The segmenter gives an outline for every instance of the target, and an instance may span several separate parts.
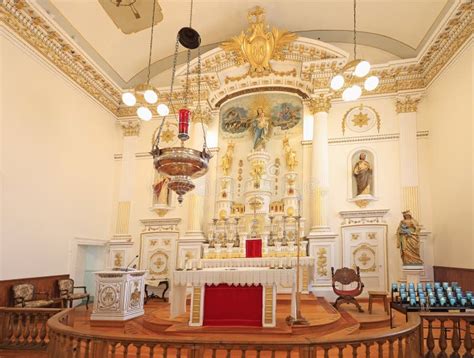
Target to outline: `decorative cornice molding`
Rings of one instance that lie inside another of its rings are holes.
[[[368,210],[346,211],[342,211],[339,213],[343,220],[343,225],[353,225],[376,224],[385,224],[385,216],[389,211],[389,209],[380,209],[378,210]]]
[[[83,56],[61,35],[38,13],[34,10],[28,2],[24,0],[15,1],[11,0],[6,0],[0,7],[0,22],[26,42],[42,55],[84,90],[98,101],[106,108],[116,115],[121,95],[121,90],[114,85],[107,79]]]
[[[325,94],[319,94],[319,96],[311,98],[308,102],[308,106],[311,113],[314,115],[320,112],[324,112],[328,113],[331,107],[331,97]]]
[[[421,97],[413,97],[408,96],[404,97],[400,97],[396,99],[396,112],[399,113],[404,113],[417,112],[417,108],[419,103],[421,99]]]
[[[106,108],[118,117],[135,116],[135,109],[121,106],[121,89],[101,73],[97,66],[89,61],[76,46],[54,29],[49,20],[44,18],[25,0],[5,0],[0,7],[0,23],[36,50]],[[223,98],[228,98],[235,93],[261,86],[280,86],[297,90],[305,94],[317,93],[328,89],[330,79],[347,60],[342,53],[332,46],[303,38],[298,38],[283,51],[283,58],[288,61],[298,62],[296,76],[277,77],[272,75],[256,79],[246,78],[239,82],[226,84],[219,72],[226,71],[237,65],[231,56],[222,50],[215,49],[203,57],[202,94],[200,98],[214,108],[221,103]],[[373,73],[380,77],[380,83],[376,90],[369,92],[364,91],[363,96],[388,95],[411,91],[416,92],[426,88],[472,36],[473,30],[473,19],[472,2],[468,0],[461,0],[434,39],[417,59],[398,61],[379,66],[374,66]],[[176,88],[173,94],[173,102],[177,105],[183,102],[183,88]],[[160,90],[160,101],[169,102],[169,88]],[[193,61],[192,68],[196,67],[197,61]],[[340,98],[339,93],[333,98]],[[190,81],[195,81],[193,76]]]
[[[328,144],[333,145],[341,144],[358,143],[362,143],[378,141],[398,140],[400,136],[399,133],[394,133],[390,134],[383,134],[364,136],[341,137],[337,138],[328,138]],[[417,138],[425,138],[429,136],[429,131],[425,130],[426,131],[417,131]],[[312,145],[312,140],[301,141],[302,146]]]
[[[145,227],[143,232],[179,232],[178,226],[181,221],[181,218],[163,218],[161,219],[144,219],[140,220]]]

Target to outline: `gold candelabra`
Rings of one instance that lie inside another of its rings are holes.
[[[288,316],[286,320],[289,325],[309,325],[309,322],[302,316],[300,306],[301,301],[300,298],[300,235],[300,222],[301,218],[300,211],[300,200],[298,197],[298,210],[296,218],[297,222],[297,231],[296,240],[297,250],[296,273],[296,313],[296,317]]]

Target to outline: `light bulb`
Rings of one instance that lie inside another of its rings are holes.
[[[126,92],[122,94],[122,100],[125,105],[130,106],[134,106],[136,103],[136,98],[134,94],[130,92]]]
[[[362,92],[362,91],[361,87],[357,85],[353,85],[352,88],[351,95],[352,99],[350,100],[356,100],[361,96]]]
[[[152,104],[156,103],[158,99],[158,97],[156,93],[153,90],[149,89],[144,92],[144,98],[147,103]]]
[[[365,90],[370,91],[374,90],[378,85],[379,83],[379,78],[376,76],[369,76],[365,81],[364,86]]]
[[[342,88],[344,84],[344,78],[340,73],[332,78],[330,85],[332,89],[336,91]]]
[[[349,87],[345,89],[342,94],[342,97],[344,101],[351,101],[352,99],[351,100],[352,94],[352,87]]]
[[[146,107],[142,106],[137,109],[137,112],[136,112],[139,118],[145,121],[147,121],[151,120],[152,116],[152,112]]]
[[[169,109],[167,105],[162,103],[157,106],[157,111],[158,115],[163,116],[167,116],[169,113]]]
[[[367,61],[360,61],[356,66],[354,71],[354,75],[358,77],[362,77],[366,76],[369,72],[371,67],[369,62]]]

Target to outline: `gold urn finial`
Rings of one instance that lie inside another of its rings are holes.
[[[249,25],[250,24],[257,24],[264,23],[265,21],[265,10],[261,7],[257,5],[253,9],[249,10],[247,18],[248,18]]]

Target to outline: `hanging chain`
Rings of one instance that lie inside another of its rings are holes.
[[[152,57],[153,41],[154,30],[155,18],[155,14],[156,0],[153,0],[153,7],[152,18],[151,31],[149,49],[148,67],[147,78],[147,83],[148,85],[150,81],[151,61]]]
[[[191,0],[190,9],[189,27],[192,28],[192,24],[193,10],[193,6],[194,0]]]
[[[189,89],[189,78],[191,55],[191,50],[189,49],[187,49],[187,67],[186,71],[185,88],[185,100],[184,105],[187,109],[188,105]]]
[[[198,74],[198,106],[200,114],[200,118],[203,135],[203,151],[206,151],[207,147],[206,131],[205,128],[203,118],[204,117],[200,107],[201,99],[201,51],[199,46],[198,49],[198,68],[197,66]]]
[[[169,107],[170,112],[175,114],[175,117],[177,112],[174,107],[173,98],[174,83],[176,70],[178,53],[179,45],[179,38],[177,37],[176,39],[174,56],[173,59],[173,63],[171,79],[170,92],[168,104],[168,109]],[[159,144],[162,130],[163,129],[166,118],[166,116],[163,116],[155,141],[154,148],[152,149],[159,148]]]
[[[357,40],[356,21],[357,21],[356,12],[356,0],[353,0],[353,39],[354,47],[353,51],[354,53],[354,60],[357,59],[357,54],[356,50]]]

